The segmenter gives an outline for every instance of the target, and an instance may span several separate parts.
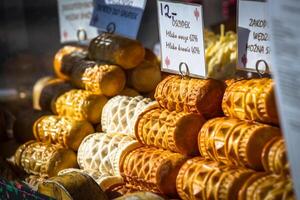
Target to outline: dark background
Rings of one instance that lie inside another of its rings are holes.
[[[43,0],[1,0],[0,3],[0,100],[4,101],[8,99],[13,99],[17,98],[20,91],[24,92],[23,96],[29,94],[29,91],[33,83],[40,77],[44,75],[51,74],[52,60],[55,51],[60,47],[59,38],[58,16],[56,0],[47,1]]]

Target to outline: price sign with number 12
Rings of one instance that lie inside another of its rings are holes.
[[[159,27],[162,59],[162,71],[164,71],[179,74],[183,74],[194,77],[206,77],[207,73],[205,65],[205,53],[203,33],[203,22],[202,7],[201,5],[191,4],[172,2],[164,0],[158,0]]]

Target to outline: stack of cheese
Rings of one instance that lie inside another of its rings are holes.
[[[205,122],[204,116],[208,118],[222,115],[221,106],[222,97],[225,89],[225,84],[219,81],[212,80],[182,79],[177,76],[170,76],[160,83],[156,90],[155,98],[158,102],[150,102],[150,100],[140,97],[131,97],[117,96],[109,100],[103,109],[101,122],[104,133],[97,133],[86,137],[81,144],[78,153],[78,162],[81,170],[91,174],[104,191],[115,191],[123,194],[129,191],[149,191],[177,198],[176,180],[180,168],[189,156],[194,156],[199,155],[197,144],[198,133]],[[184,103],[190,101],[187,105]]]
[[[98,178],[94,176],[103,190],[109,191],[113,190],[118,186],[124,184],[123,190],[135,191],[136,190],[149,191],[175,197],[177,196],[176,185],[176,180],[179,169],[189,156],[194,156],[199,154],[197,146],[197,137],[201,127],[206,121],[202,115],[209,117],[221,115],[221,102],[223,93],[225,88],[225,84],[221,82],[212,80],[206,81],[193,79],[193,84],[188,80],[183,80],[179,77],[175,76],[170,76],[160,83],[156,90],[155,98],[158,102],[150,102],[150,100],[140,97],[131,97],[117,96],[109,100],[103,109],[101,122],[104,133],[98,133],[86,137],[80,146],[78,153],[78,162],[82,170],[95,171],[99,174]],[[194,109],[192,104],[196,104],[199,100],[203,103],[210,100],[212,96],[215,97],[207,108],[201,107]],[[184,102],[192,98],[190,106],[178,107]],[[190,87],[192,87],[192,95],[186,94]],[[172,99],[173,97],[174,101],[166,104],[166,99]],[[201,94],[205,90],[207,94]]]
[[[213,80],[187,79],[176,76],[169,76],[162,81],[156,89],[155,98],[157,102],[156,106],[149,107],[142,112],[137,118],[134,129],[136,137],[142,146],[126,154],[119,167],[125,181],[126,187],[132,190],[144,190],[153,192],[172,197],[177,197],[176,181],[180,168],[190,156],[195,156],[199,155],[197,144],[197,139],[199,131],[208,118],[221,115],[221,104],[222,98],[225,88],[225,84],[219,81]]]
[[[200,156],[194,158],[187,161],[180,169],[176,181],[177,192],[182,199],[281,199],[290,199],[295,198],[293,193],[292,184],[288,172],[288,166],[284,144],[278,125],[278,120],[274,95],[274,86],[271,79],[253,79],[249,80],[229,81],[222,100],[222,107],[225,117],[215,117],[204,115],[208,120],[202,127],[198,135],[198,147]],[[210,104],[217,95],[212,95],[210,100],[202,101],[198,97],[194,109],[190,107],[191,103],[190,98],[180,104],[176,104],[178,108],[188,106],[190,111],[202,108],[210,108]],[[175,97],[169,98],[164,97],[165,105],[173,105],[169,103],[174,101]],[[195,88],[201,88],[201,96],[212,90],[205,90],[204,86],[199,85]],[[186,94],[194,95],[195,94],[190,87]]]
[[[140,146],[140,145],[134,136],[133,128],[138,115],[146,109],[153,106],[153,101],[149,98],[144,98],[141,96],[132,97],[124,96],[117,96],[110,99],[103,109],[102,114],[101,123],[103,132],[97,133],[87,136],[82,142],[79,148],[77,159],[81,170],[91,175],[105,192],[115,187],[124,184],[119,167],[119,166],[122,161],[125,154]]]
[[[178,197],[185,199],[293,199],[294,195],[290,178],[284,143],[278,127],[278,120],[274,98],[274,87],[271,79],[231,80],[226,83],[210,79],[205,80],[184,78],[177,76],[169,76],[158,85],[155,95],[156,103],[141,97],[134,97],[117,96],[111,99],[103,108],[101,124],[104,132],[90,135],[85,138],[80,146],[77,157],[81,172],[88,174],[110,195],[112,191],[121,194],[137,191],[147,191],[170,197]]]
[[[50,111],[53,113],[39,113],[34,116],[29,116],[30,120],[24,119],[24,126],[30,127],[28,133],[22,133],[20,128],[16,128],[15,135],[23,141],[28,141],[19,147],[15,154],[15,164],[33,177],[41,179],[53,177],[55,183],[61,179],[60,176],[69,177],[71,176],[63,176],[72,172],[72,176],[78,176],[81,181],[77,185],[66,180],[66,188],[71,187],[78,187],[85,182],[91,179],[87,180],[77,173],[83,173],[99,178],[97,172],[87,169],[86,171],[76,170],[61,171],[65,169],[75,169],[79,166],[83,168],[82,162],[77,163],[77,157],[76,153],[81,143],[85,137],[95,132],[94,127],[101,124],[102,109],[109,99],[114,96],[119,94],[133,96],[137,96],[140,92],[144,94],[153,91],[161,79],[159,64],[156,58],[151,51],[147,50],[137,41],[111,34],[104,33],[91,41],[88,50],[81,47],[65,46],[56,53],[54,60],[54,70],[57,77],[45,77],[39,80],[35,85],[33,91],[33,104],[35,109],[43,111]],[[112,141],[118,138],[113,131],[112,138],[108,137],[102,140]],[[54,195],[42,186],[41,186],[46,194]],[[107,176],[112,174],[106,172],[99,175],[101,176]],[[131,138],[126,138],[123,144],[131,140]],[[149,103],[152,99],[146,99],[145,104]],[[36,182],[29,178],[29,182]],[[54,191],[54,186],[50,184],[50,186]],[[141,97],[137,97],[138,103]],[[81,194],[76,193],[78,197]]]
[[[33,125],[34,136],[40,141],[43,137],[45,143],[39,143],[32,141],[26,143],[17,150],[15,157],[16,160],[22,159],[25,164],[17,165],[21,167],[28,173],[33,175],[25,180],[31,184],[38,184],[38,189],[40,193],[56,198],[60,196],[70,196],[74,199],[79,199],[84,196],[87,199],[96,199],[104,195],[103,192],[110,191],[116,187],[125,184],[119,170],[119,166],[125,154],[140,146],[134,136],[133,138],[132,127],[134,126],[137,116],[147,108],[154,106],[152,99],[139,96],[134,97],[122,96],[116,96],[108,101],[104,107],[102,114],[102,126],[104,131],[100,133],[94,133],[92,125],[89,133],[82,137],[89,130],[87,124],[85,125],[79,121],[73,124],[67,124],[63,119],[57,121],[53,120],[61,116],[43,116],[37,119]],[[47,157],[49,143],[59,143],[67,148],[67,150],[72,149],[77,152],[77,162],[74,156],[54,153]],[[68,165],[67,163],[72,161],[75,165]],[[83,194],[89,190],[87,197]],[[35,134],[40,132],[41,135]],[[22,149],[27,148],[26,151]],[[98,187],[93,186],[96,184]],[[26,146],[27,144],[32,146]],[[77,168],[78,162],[79,168]]]
[[[68,46],[61,49],[55,56],[54,69],[58,78],[43,78],[34,86],[34,108],[41,110],[51,110],[54,114],[41,115],[31,120],[32,134],[35,139],[21,145],[15,154],[15,163],[29,174],[45,180],[39,186],[39,191],[55,198],[72,199],[104,199],[115,194],[123,194],[136,191],[148,191],[144,193],[135,193],[131,198],[137,198],[141,196],[159,199],[163,196],[186,199],[290,199],[294,198],[283,139],[280,132],[274,97],[274,87],[271,79],[231,80],[225,82],[212,79],[198,79],[176,76],[168,76],[158,84],[161,78],[157,60],[151,53],[143,48],[139,42],[118,36],[105,33],[91,41],[89,49]],[[235,59],[235,34],[222,34],[219,41],[214,36],[207,48],[207,60],[209,69],[220,71],[219,76]],[[149,92],[155,88],[155,101],[137,94]],[[149,192],[158,193],[159,197]],[[98,133],[94,130],[96,125]]]
[[[138,41],[107,33],[103,33],[91,41],[88,50],[81,47],[65,46],[56,53],[54,60],[54,70],[57,78],[52,78],[46,77],[38,81],[34,86],[33,97],[34,108],[40,110],[51,110],[54,114],[70,116],[75,119],[84,119],[94,124],[101,122],[101,112],[104,105],[108,99],[116,95],[137,96],[139,92],[145,94],[150,93],[154,90],[161,79],[161,75],[158,61],[155,55],[149,50],[144,48]]]
[[[119,36],[106,33],[103,33],[91,41],[88,50],[78,47],[66,46],[57,52],[55,56],[54,67],[56,75],[60,78],[65,80],[69,80],[75,87],[108,97],[108,98],[119,94],[131,94],[136,95],[138,92],[145,93],[151,92],[161,80],[160,68],[156,56],[149,50],[144,48],[140,42]]]
[[[68,193],[72,195],[73,198],[79,198],[84,190],[76,191],[76,187],[84,184],[81,182],[74,186],[72,180],[67,179],[67,174],[71,174],[74,178],[74,181],[79,181],[75,176],[83,175],[91,179],[100,186],[102,192],[103,191],[109,193],[117,187],[124,185],[124,180],[119,169],[120,164],[124,158],[124,155],[141,146],[140,145],[133,135],[132,128],[134,126],[137,116],[146,109],[153,106],[153,102],[151,99],[140,96],[133,97],[123,96],[117,96],[110,99],[103,109],[101,121],[103,132],[91,134],[85,137],[78,148],[77,161],[80,168],[68,168],[60,171],[58,175],[48,180],[43,181],[39,186],[39,191],[44,194],[57,198],[57,193],[54,192],[62,180],[64,184],[64,188],[72,188]],[[85,188],[87,188],[86,184],[92,184],[90,183],[85,183]]]
[[[274,87],[271,79],[233,80],[227,82],[227,86],[222,82],[210,79],[205,80],[184,78],[177,76],[169,76],[160,83],[156,89],[155,98],[157,102],[143,109],[135,121],[134,134],[139,143],[127,148],[121,141],[116,149],[123,147],[113,168],[122,178],[124,186],[114,190],[141,191],[149,191],[171,197],[179,197],[184,199],[294,199],[291,180],[289,176],[284,143],[278,125],[278,120],[274,98]],[[113,131],[126,130],[127,134],[133,131],[131,127],[124,127],[118,123],[127,121],[123,109],[117,108],[121,103],[116,99],[113,107],[109,107],[110,112],[104,111],[101,117],[107,117],[103,126]],[[91,152],[95,152],[91,146],[87,144],[86,148]],[[98,146],[103,146],[101,142]]]

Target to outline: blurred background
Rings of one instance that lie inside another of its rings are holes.
[[[31,105],[31,92],[34,82],[42,76],[53,74],[52,69],[53,57],[56,51],[60,48],[59,27],[57,4],[57,0],[1,0],[0,3],[0,100],[0,106],[8,108],[14,112],[18,108],[27,107]],[[205,26],[217,32],[219,31],[219,25],[224,22],[226,29],[235,30],[236,0],[196,0],[192,1],[188,0],[186,2],[203,4],[204,10]],[[138,39],[147,47],[153,49],[154,45],[158,43],[158,33],[156,5],[156,0],[148,0],[141,24]]]

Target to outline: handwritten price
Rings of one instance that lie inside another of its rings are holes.
[[[166,17],[170,19],[174,19],[174,16],[178,15],[176,14],[178,13],[172,12],[170,12],[170,8],[168,4],[163,5],[163,3],[160,3],[160,5],[161,15]]]
[[[191,42],[198,42],[198,36],[193,34],[190,34],[189,39]]]
[[[200,54],[200,50],[199,47],[191,47],[191,52],[194,54]]]

